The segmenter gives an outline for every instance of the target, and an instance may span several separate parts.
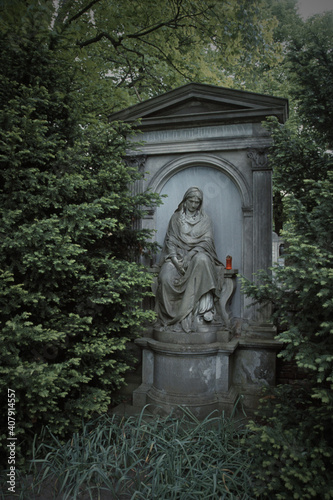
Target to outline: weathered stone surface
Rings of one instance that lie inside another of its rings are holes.
[[[140,169],[146,172],[146,180],[136,184],[134,192],[150,189],[166,196],[163,204],[141,221],[141,227],[155,230],[155,240],[162,245],[170,218],[186,190],[192,186],[198,186],[203,191],[203,208],[212,220],[217,257],[224,264],[227,254],[233,257],[233,266],[240,274],[251,280],[259,270],[270,268],[272,261],[272,174],[266,153],[271,142],[268,132],[260,125],[266,117],[274,115],[283,123],[288,115],[288,104],[285,99],[199,84],[189,84],[113,115],[110,119],[127,121],[133,124],[140,118],[140,130],[144,133],[132,138],[145,141],[140,150],[127,152],[130,157],[137,156]],[[270,321],[270,308],[259,309],[251,304],[251,300],[242,294],[234,270],[228,278],[225,274],[224,297],[231,291],[231,305],[221,301],[223,325],[212,332],[190,337],[179,337],[176,344],[170,331],[154,332],[155,339],[142,339],[137,342],[143,347],[143,384],[132,398],[160,405],[167,411],[177,406],[185,404],[202,416],[209,409],[230,409],[238,393],[243,394],[245,402],[251,407],[255,405],[261,385],[275,384],[275,362],[278,345],[274,340],[275,330]],[[144,264],[150,267],[158,262],[159,254]]]
[[[184,345],[162,342],[150,339],[142,339],[138,341],[146,352],[154,353],[154,360],[148,368],[146,364],[146,373],[143,373],[143,379],[148,380],[153,369],[153,378],[150,385],[144,384],[134,391],[132,403],[142,405],[150,403],[166,411],[185,404],[198,416],[203,417],[215,409],[220,410],[227,410],[231,412],[237,393],[231,386],[231,358],[239,343],[235,340],[227,343],[216,342],[204,345],[200,344]],[[221,405],[221,401],[225,401],[227,408]]]

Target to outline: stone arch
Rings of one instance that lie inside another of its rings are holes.
[[[246,180],[242,174],[234,165],[222,158],[216,156],[203,154],[195,154],[181,156],[169,162],[160,169],[151,180],[148,187],[155,192],[168,195],[163,205],[157,209],[154,215],[154,226],[156,230],[155,237],[157,242],[162,245],[169,220],[189,185],[197,185],[204,191],[204,209],[212,219],[214,230],[216,248],[219,259],[225,264],[227,255],[232,255],[234,267],[243,273],[244,261],[243,249],[245,238],[244,231],[245,225],[244,216],[252,200],[250,190]],[[234,317],[240,317],[242,307],[239,287],[237,287],[232,307]]]
[[[194,166],[207,166],[219,170],[232,180],[236,186],[240,194],[242,202],[243,209],[249,209],[252,205],[252,193],[247,181],[239,169],[230,162],[222,158],[213,155],[201,154],[193,154],[189,155],[185,155],[169,162],[155,174],[149,183],[148,187],[154,192],[160,193],[163,187],[170,178],[182,170]]]

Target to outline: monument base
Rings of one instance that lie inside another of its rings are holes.
[[[276,358],[277,352],[281,349],[281,345],[277,340],[266,338],[253,338],[231,337],[231,332],[225,328],[215,332],[197,333],[154,332],[154,338],[143,338],[136,340],[136,344],[142,348],[142,384],[133,392],[132,401],[135,407],[142,408],[147,404],[151,405],[150,411],[161,413],[181,413],[181,407],[187,407],[200,419],[215,410],[230,415],[240,394],[245,409],[250,415],[257,406],[262,386],[275,386]]]
[[[152,387],[147,393],[146,398],[146,404],[152,405],[153,413],[164,415],[172,414],[176,417],[182,416],[183,412],[182,408],[187,408],[194,416],[200,420],[203,419],[216,410],[220,415],[223,411],[226,415],[230,416],[236,404],[238,397],[238,393],[236,389],[232,387],[227,393],[219,395],[215,394],[214,398],[201,396],[184,396],[166,394]]]
[[[173,333],[173,342],[163,342],[159,340],[147,338],[139,339],[135,342],[143,348],[143,370],[142,385],[133,392],[133,405],[142,407],[146,404],[153,405],[153,411],[162,413],[179,412],[181,407],[188,407],[198,419],[203,418],[215,410],[231,413],[237,398],[237,392],[231,386],[231,358],[238,345],[238,340],[233,340],[226,342],[208,342],[208,334],[202,335],[202,342],[199,344],[199,337],[193,337],[194,333],[186,335],[197,343],[185,343],[183,338],[178,338],[179,343],[175,343],[175,333]],[[171,340],[171,332],[159,332],[164,340]]]

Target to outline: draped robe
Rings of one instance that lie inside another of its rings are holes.
[[[220,296],[223,276],[223,265],[217,258],[213,237],[212,225],[209,217],[201,209],[195,217],[188,216],[183,209],[172,214],[166,235],[160,263],[161,265],[156,296],[156,309],[160,323],[165,327],[179,323],[184,331],[190,331],[193,324],[193,317],[213,309],[215,300]],[[185,270],[185,274],[181,275],[172,262],[172,257],[176,257]]]

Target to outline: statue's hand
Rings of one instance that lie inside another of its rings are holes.
[[[176,257],[172,257],[172,262],[176,268],[178,272],[182,275],[186,274],[185,273],[185,270],[183,266]]]
[[[184,260],[184,269],[187,269],[189,265],[191,260],[197,252],[190,251],[185,257]]]
[[[184,275],[185,274],[185,270],[183,266],[179,266],[179,269],[178,269],[181,275]]]

